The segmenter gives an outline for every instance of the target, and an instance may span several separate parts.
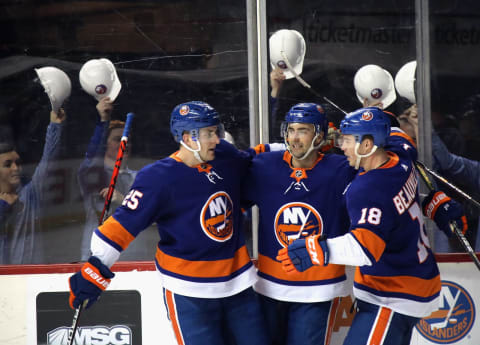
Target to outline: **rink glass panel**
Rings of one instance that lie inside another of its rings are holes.
[[[220,112],[226,128],[233,136],[239,149],[249,146],[249,112],[246,2],[230,1],[44,1],[5,1],[0,5],[2,37],[0,48],[0,124],[11,129],[24,166],[23,175],[27,183],[41,158],[49,116],[50,105],[41,85],[36,81],[35,67],[55,66],[65,71],[72,81],[72,93],[65,106],[67,120],[59,160],[46,181],[47,193],[40,219],[42,231],[38,233],[46,248],[44,263],[74,262],[79,260],[79,248],[85,216],[76,175],[96,123],[95,100],[81,89],[77,76],[82,64],[91,59],[105,57],[115,64],[123,88],[115,103],[112,119],[124,119],[127,112],[136,112],[130,143],[131,155],[127,166],[136,170],[149,163],[167,156],[178,148],[169,133],[169,115],[174,105],[187,100],[202,100],[210,103]],[[362,106],[354,95],[353,76],[360,66],[372,63],[382,66],[394,76],[403,63],[416,59],[415,1],[309,1],[266,1],[267,37],[280,28],[297,29],[305,38],[307,47],[302,76],[320,94],[329,98],[347,112]],[[430,42],[423,42],[430,45],[432,110],[441,110],[440,120],[448,124],[439,131],[458,141],[445,141],[452,152],[477,160],[480,149],[476,133],[480,116],[464,116],[467,98],[479,93],[475,79],[478,74],[479,31],[478,16],[480,5],[473,1],[461,2],[435,1],[430,6]],[[278,114],[270,116],[270,141],[278,141],[281,118],[292,104],[305,101],[322,103],[332,120],[337,126],[344,114],[316,97],[293,79],[286,81],[280,96]],[[120,260],[152,260],[157,238],[156,230],[151,228],[141,235],[122,256]],[[436,250],[461,252],[440,233],[434,232]],[[409,106],[409,102],[397,96],[397,101],[386,110],[399,114]],[[475,235],[479,210],[471,208],[469,218]],[[466,186],[452,179],[475,197],[478,186]]]
[[[54,66],[66,72],[72,82],[72,93],[65,106],[67,118],[61,149],[61,155],[46,180],[46,197],[39,222],[43,228],[36,235],[44,241],[45,250],[44,263],[74,262],[79,260],[85,212],[77,181],[78,168],[83,159],[97,119],[96,100],[81,89],[78,76],[81,66],[90,59],[107,58],[114,63],[123,88],[115,101],[112,119],[124,120],[128,112],[135,112],[129,145],[131,153],[127,162],[129,168],[137,170],[149,163],[167,156],[179,148],[170,134],[169,123],[170,112],[178,104],[192,99],[210,103],[220,113],[226,129],[232,134],[239,148],[246,148],[249,143],[247,42],[246,3],[235,1],[69,1],[4,1],[0,6],[0,25],[2,32],[2,42],[0,46],[0,115],[1,125],[11,128],[18,151],[24,164],[23,174],[26,182],[30,179],[41,157],[49,118],[50,103],[40,83],[36,82],[35,68]],[[152,227],[142,233],[122,255],[121,260],[153,260],[158,238],[156,228]]]

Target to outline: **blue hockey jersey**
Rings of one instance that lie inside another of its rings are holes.
[[[280,300],[299,302],[314,302],[331,300],[335,297],[348,295],[352,287],[347,283],[344,265],[329,265],[325,267],[313,267],[303,273],[286,274],[283,270],[280,262],[276,261],[277,251],[292,243],[295,239],[314,234],[324,234],[330,237],[340,236],[348,232],[349,222],[342,194],[348,184],[357,172],[349,166],[345,157],[334,154],[320,154],[314,166],[310,169],[294,168],[291,164],[292,156],[288,151],[260,154],[254,158],[243,188],[244,197],[249,203],[259,205],[259,233],[258,282],[253,286],[258,293]]]
[[[107,221],[96,230],[92,243],[92,251],[108,264],[114,262],[118,256],[139,233],[153,223],[157,224],[160,240],[157,245],[155,262],[165,288],[175,293],[193,297],[216,298],[231,296],[251,286],[256,279],[255,270],[248,253],[240,227],[240,181],[245,175],[250,159],[248,154],[238,151],[234,147],[222,140],[216,149],[216,158],[211,162],[190,167],[181,162],[175,153],[140,170],[130,190],[123,203]]]
[[[354,294],[357,298],[374,304],[386,306],[397,312],[416,317],[425,317],[438,308],[441,284],[438,268],[426,234],[419,200],[417,176],[412,161],[417,155],[416,149],[410,138],[400,131],[392,130],[386,149],[389,157],[388,161],[380,167],[366,172],[361,170],[347,190],[346,195],[348,212],[351,220],[351,234],[361,246],[364,252],[374,265],[357,267],[354,280]]]

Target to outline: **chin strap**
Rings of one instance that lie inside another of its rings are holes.
[[[319,137],[319,133],[318,132],[313,138],[309,148],[305,154],[301,157],[299,158],[295,157],[295,159],[299,160],[303,160],[315,149],[319,149],[327,142],[323,138],[319,144],[315,146],[314,144],[315,140]],[[284,136],[284,141],[287,149],[293,157],[293,154],[291,150],[290,145],[287,140],[287,135]]]
[[[198,145],[198,149],[193,149],[191,148],[181,140],[180,139],[180,144],[188,150],[193,153],[194,157],[201,163],[207,163],[200,157],[199,153],[201,149],[201,145],[199,141],[198,140],[194,140],[197,144]]]
[[[375,144],[372,149],[369,153],[363,155],[358,153],[358,149],[360,145],[360,144],[358,141],[355,146],[355,152],[354,152],[357,158],[356,157],[355,167],[353,167],[357,170],[359,169],[361,158],[369,157],[370,156],[376,151],[378,147]]]

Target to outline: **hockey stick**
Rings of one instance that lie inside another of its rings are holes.
[[[416,166],[420,166],[430,174],[451,188],[462,196],[466,199],[471,202],[478,208],[480,208],[480,202],[479,202],[471,196],[469,195],[461,189],[450,182],[445,178],[426,166],[420,161],[416,161],[415,164]],[[305,83],[311,92],[316,96],[324,99],[338,110],[342,112],[347,116],[348,113],[326,97],[320,95],[314,90],[306,83]],[[291,68],[291,71],[299,81],[304,79],[299,76]],[[306,85],[301,82],[304,86]],[[289,66],[289,63],[286,64]]]
[[[115,165],[112,174],[108,191],[105,200],[104,207],[101,214],[99,221],[99,226],[103,223],[110,207],[111,201],[120,169],[122,161],[128,140],[131,123],[134,117],[134,113],[128,113],[127,115],[126,122],[120,143],[119,149],[117,155]]]
[[[452,231],[457,237],[466,251],[470,256],[476,266],[480,271],[480,261],[476,255],[470,244],[463,233],[458,227],[455,221],[450,221],[449,225]],[[422,179],[427,186],[429,190],[435,190],[434,186],[432,182],[428,176],[423,164],[417,161],[416,160],[415,165]]]
[[[74,338],[76,331],[78,327],[78,321],[80,317],[80,315],[84,307],[88,302],[88,300],[85,300],[75,311],[74,317],[73,317],[71,329],[69,330],[68,337],[68,345],[73,345]]]
[[[480,202],[479,202],[459,188],[434,171],[425,166],[424,164],[418,161],[417,160],[417,165],[419,165],[430,174],[451,188],[462,196],[466,199],[473,203],[473,204],[479,208],[480,208]]]
[[[305,87],[316,96],[319,98],[323,99],[337,109],[346,115],[347,113],[346,111],[341,108],[328,98],[325,96],[320,95],[319,93],[312,88],[310,84],[309,84],[295,72],[289,61],[289,60],[284,51],[280,51],[281,54],[285,61],[284,61],[288,68],[288,69],[294,76],[301,85]]]
[[[134,113],[129,113],[128,112],[124,129],[120,143],[109,187],[105,200],[104,207],[101,214],[99,221],[99,226],[103,223],[108,212],[118,176],[128,140],[129,133],[132,121],[134,117]],[[89,301],[86,300],[76,308],[74,316],[72,322],[71,330],[68,335],[68,345],[73,345],[74,340],[76,331],[78,327],[79,318],[83,309]]]

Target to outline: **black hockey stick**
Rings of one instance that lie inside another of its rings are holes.
[[[324,100],[340,111],[346,115],[347,113],[346,111],[341,108],[336,104],[328,98],[325,96],[320,95],[316,90],[312,88],[310,84],[309,84],[297,73],[295,71],[291,65],[288,58],[284,52],[285,51],[280,52],[288,68],[289,72],[291,72],[299,83],[303,86],[305,87],[317,97],[322,99]]]
[[[469,201],[473,203],[476,207],[480,208],[480,202],[479,202],[459,188],[434,171],[425,166],[424,164],[418,161],[417,160],[417,165],[420,165],[423,169],[436,178],[451,188],[462,196]]]
[[[417,167],[419,166],[425,170],[430,174],[451,188],[473,204],[478,208],[480,208],[480,202],[479,202],[461,189],[450,182],[445,178],[426,166],[420,161],[416,161],[415,164]],[[317,97],[322,98],[333,106],[338,110],[342,112],[347,116],[348,113],[326,97],[321,95],[313,89],[307,84],[310,91]],[[301,84],[306,86],[303,83]]]
[[[68,337],[68,345],[73,345],[74,338],[76,331],[78,327],[78,321],[80,317],[80,315],[84,307],[88,302],[88,300],[85,300],[75,311],[74,317],[73,317],[71,329],[69,330]]]
[[[477,267],[480,271],[480,261],[476,255],[470,244],[462,232],[458,227],[455,221],[451,221],[449,224],[452,231],[456,236],[466,251],[470,256]],[[426,184],[429,190],[435,190],[434,186],[432,182],[428,176],[424,165],[417,161],[415,164],[416,168],[425,184]]]
[[[108,212],[118,176],[128,140],[129,133],[132,121],[134,117],[134,113],[128,113],[127,116],[125,125],[119,147],[114,168],[112,174],[108,191],[105,200],[104,207],[99,220],[99,225],[101,225],[104,221]],[[74,340],[81,312],[88,302],[88,300],[86,300],[76,308],[72,323],[71,330],[68,335],[68,345],[73,345]]]

